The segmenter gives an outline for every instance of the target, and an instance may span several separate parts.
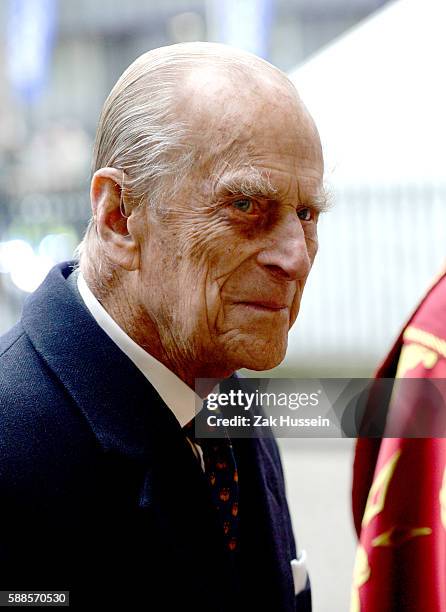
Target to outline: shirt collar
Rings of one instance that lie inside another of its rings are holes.
[[[182,427],[196,416],[197,409],[201,409],[202,399],[183,381],[163,364],[137,344],[112,318],[90,290],[81,272],[79,271],[77,281],[78,290],[87,308],[97,323],[143,374],[156,390],[162,399],[175,416]]]

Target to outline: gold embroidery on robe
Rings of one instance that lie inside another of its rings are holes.
[[[428,527],[422,527],[414,528],[393,526],[387,531],[375,537],[370,544],[375,547],[382,546],[386,547],[399,546],[403,544],[409,540],[419,536],[430,535],[432,534],[432,529]]]
[[[403,346],[401,352],[396,375],[396,378],[403,378],[408,371],[414,369],[421,363],[426,369],[432,369],[437,363],[439,356],[436,352],[417,343],[412,343]]]
[[[443,339],[433,334],[412,326],[408,326],[404,332],[403,337],[404,340],[413,341],[435,351],[444,358],[446,358],[446,340]]]
[[[396,467],[398,461],[402,451],[399,448],[388,460],[375,478],[368,495],[367,502],[362,522],[362,527],[366,527],[375,516],[381,512],[384,507],[388,488]]]
[[[367,553],[361,545],[358,545],[355,560],[353,574],[353,582],[351,596],[351,601],[350,612],[360,612],[360,606],[359,589],[370,577],[371,570],[369,565]]]

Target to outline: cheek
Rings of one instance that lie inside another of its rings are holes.
[[[297,288],[290,312],[289,324],[289,328],[291,328],[295,322],[299,312],[302,295],[305,284],[305,281],[299,283]]]
[[[319,246],[317,231],[317,226],[313,226],[308,229],[305,233],[305,244],[306,242],[308,256],[312,264],[317,253]]]
[[[233,240],[228,237],[225,241],[215,245],[202,259],[201,267],[206,267],[207,271],[207,276],[206,280],[208,293],[213,302],[222,300],[222,296],[234,285],[237,285],[240,281],[240,276],[242,281],[246,281],[247,274],[244,263],[249,258],[250,252],[246,253],[246,246]]]
[[[200,334],[211,332],[216,328],[221,310],[221,287],[219,281],[214,279],[212,267],[204,257],[200,262],[187,260],[183,260],[176,276],[176,297],[180,318],[187,321]]]
[[[291,328],[295,322],[297,318],[300,309],[300,305],[304,289],[306,283],[306,279],[302,280],[297,285],[296,291],[290,311],[290,320],[289,327]],[[317,233],[313,232],[311,235],[306,237],[307,253],[312,266],[318,250],[318,242]],[[311,274],[311,267],[309,272]]]
[[[310,232],[306,239],[308,253],[310,259],[312,263],[318,251],[318,239],[317,228],[314,229],[314,230]]]

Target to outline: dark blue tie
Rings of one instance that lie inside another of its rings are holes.
[[[193,419],[184,427],[186,435],[199,445],[202,449],[204,465],[213,503],[218,515],[219,523],[222,527],[225,549],[232,556],[238,549],[238,531],[239,497],[238,474],[234,453],[230,439],[225,430],[225,438],[212,438],[195,436],[195,424]]]

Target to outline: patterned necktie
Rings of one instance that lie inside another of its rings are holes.
[[[230,439],[227,434],[224,438],[207,438],[195,436],[195,426],[194,419],[184,426],[186,435],[202,448],[205,471],[210,488],[212,500],[217,512],[220,524],[223,530],[225,549],[232,555],[238,550],[238,524],[239,502],[238,473],[232,446]]]

